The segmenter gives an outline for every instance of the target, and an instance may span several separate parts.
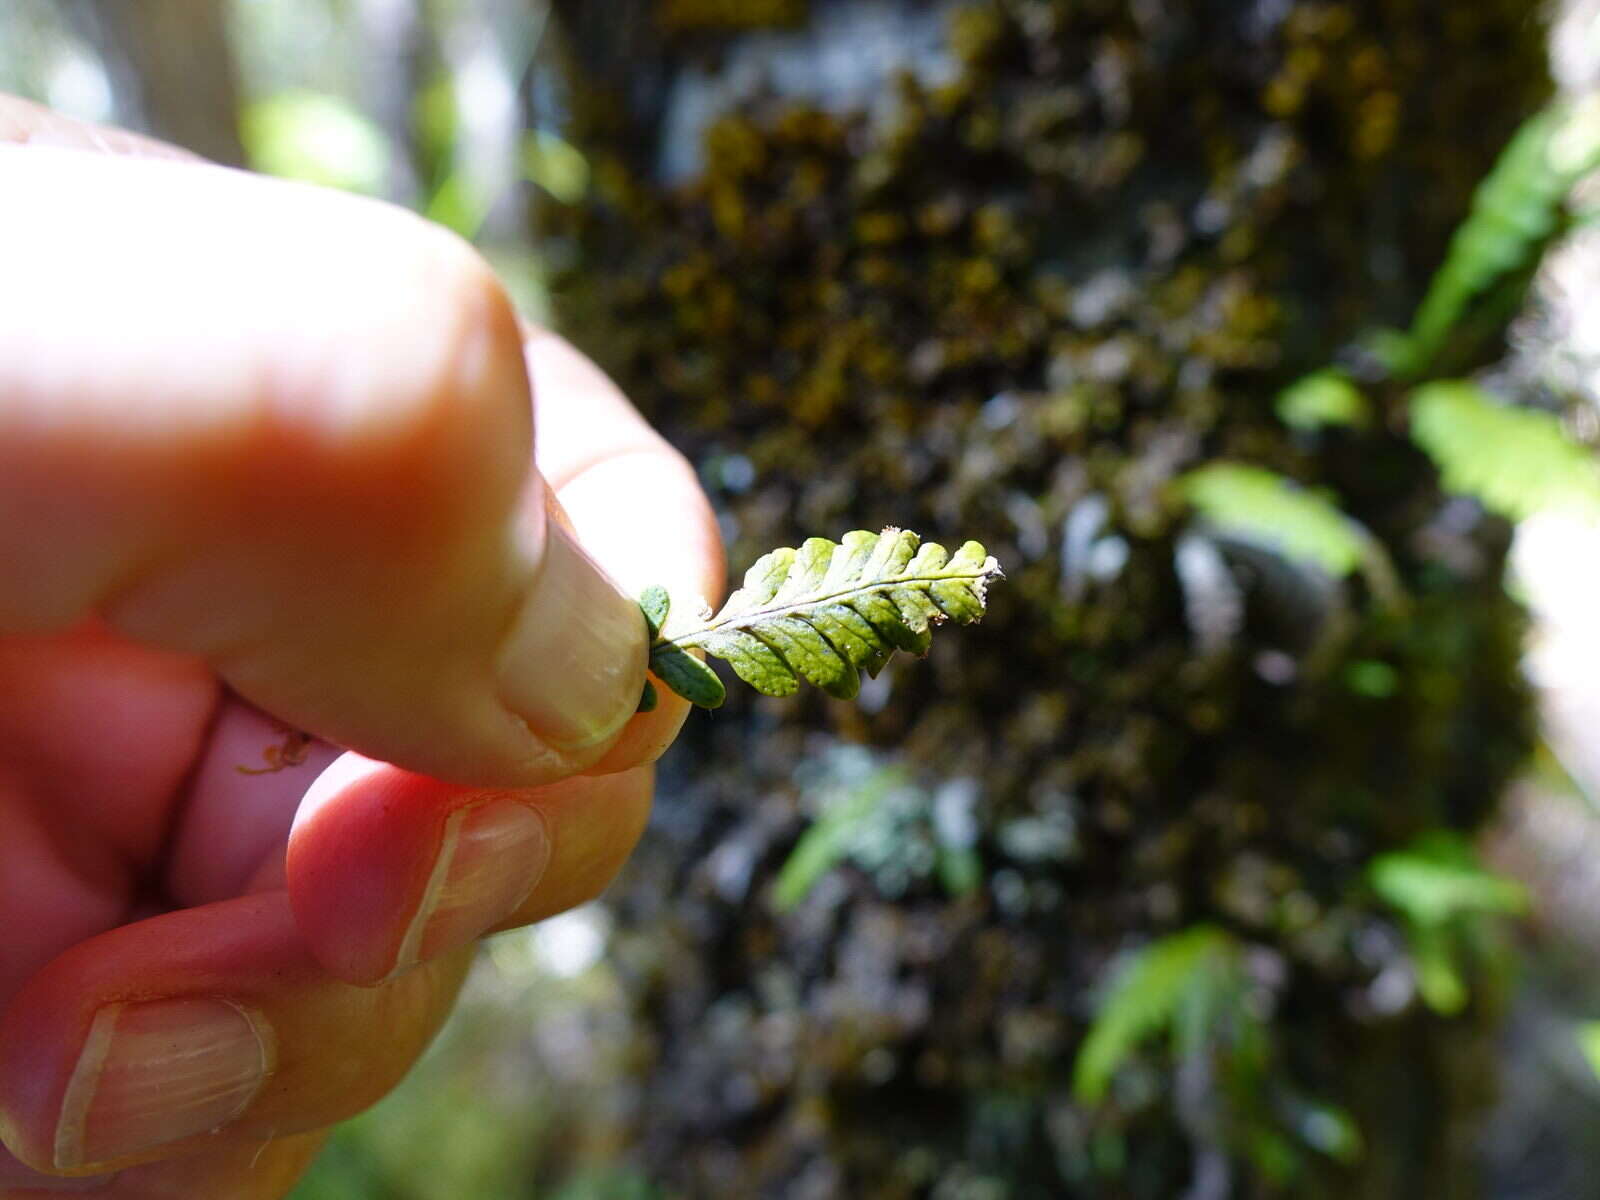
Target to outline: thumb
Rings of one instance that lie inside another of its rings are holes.
[[[0,262],[0,562],[0,634],[60,628],[97,614],[131,637],[204,657],[241,694],[283,719],[373,757],[462,783],[535,784],[594,762],[627,724],[645,679],[646,636],[640,611],[592,562],[574,535],[547,517],[546,486],[531,468],[531,410],[518,322],[486,265],[460,240],[384,204],[200,165],[0,146]]]

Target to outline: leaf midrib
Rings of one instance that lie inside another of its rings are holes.
[[[675,645],[684,648],[694,646],[697,639],[709,636],[725,628],[747,624],[755,620],[764,620],[799,614],[825,604],[839,602],[842,598],[863,595],[907,585],[930,584],[947,581],[970,582],[989,579],[994,573],[985,566],[968,573],[905,576],[875,581],[826,594],[803,598],[781,607],[748,610],[713,620],[686,633],[659,640],[655,646]]]

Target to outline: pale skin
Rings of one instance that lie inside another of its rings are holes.
[[[332,1125],[393,1088],[449,1012],[475,939],[552,915],[600,893],[643,831],[655,760],[678,732],[688,705],[663,690],[656,712],[634,715],[647,661],[644,626],[630,597],[650,582],[714,602],[724,581],[717,527],[692,471],[592,364],[556,336],[523,326],[478,255],[450,235],[385,205],[209,167],[176,150],[0,99],[0,775],[0,1199],[37,1200],[92,1183],[108,1200],[267,1200],[287,1194]],[[187,1118],[166,1112],[176,1088],[145,1090],[112,1070],[137,1033],[180,1042],[200,1011],[243,1049],[222,1053]]]

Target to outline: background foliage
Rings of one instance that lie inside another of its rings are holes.
[[[704,159],[678,179],[660,143],[685,75],[736,77],[742,36],[707,22],[662,30],[633,50],[680,82],[608,92],[607,55],[576,32],[573,130],[596,170],[590,202],[544,221],[577,268],[556,280],[557,311],[705,472],[727,514],[736,557],[842,523],[905,522],[938,537],[978,528],[1009,571],[987,623],[891,680],[863,713],[811,699],[690,730],[699,752],[669,794],[659,836],[615,900],[623,934],[664,947],[628,981],[654,1036],[635,1137],[653,1176],[692,1194],[1219,1195],[1233,1189],[1357,1195],[1466,1186],[1459,1140],[1484,1101],[1492,988],[1444,1002],[1436,952],[1370,882],[1370,863],[1432,831],[1477,829],[1530,736],[1515,668],[1520,618],[1499,584],[1507,527],[1450,499],[1405,432],[1399,389],[1375,378],[1377,421],[1299,432],[1276,415],[1278,393],[1380,324],[1407,325],[1478,182],[1542,90],[1538,38],[1519,4],[1452,10],[1374,2],[1172,11],[1113,3],[964,5],[950,14],[943,59],[903,63],[889,99],[841,105],[826,87],[744,91],[704,132]],[[797,768],[848,742],[906,778],[903,827],[958,828],[982,883],[952,895],[917,837],[881,834],[911,860],[845,858],[782,911],[765,902],[768,878],[787,879],[808,793]],[[1463,371],[1498,358],[1504,312],[1461,350]]]
[[[139,22],[119,0],[21,1],[0,15],[0,85],[168,133],[223,159],[402,200],[478,241],[531,312],[548,315],[601,361],[703,473],[739,567],[774,545],[896,523],[951,545],[978,536],[1007,569],[986,621],[865,682],[858,702],[735,694],[663,763],[657,818],[642,851],[604,904],[496,942],[476,973],[464,1013],[404,1091],[341,1133],[300,1194],[310,1197],[1158,1197],[1538,1194],[1502,1132],[1558,1109],[1551,1072],[1528,1074],[1502,1047],[1515,959],[1505,922],[1549,892],[1556,848],[1579,840],[1552,810],[1512,808],[1523,888],[1486,869],[1476,848],[1533,743],[1520,608],[1503,584],[1512,521],[1551,504],[1593,507],[1595,468],[1564,394],[1508,350],[1508,324],[1595,151],[1582,110],[1548,102],[1542,30],[1520,0],[1190,1],[613,0],[141,0]],[[1575,1007],[1600,1012],[1581,969],[1554,984]]]

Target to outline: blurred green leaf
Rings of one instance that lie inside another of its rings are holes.
[[[1250,1160],[1267,1179],[1277,1186],[1285,1186],[1295,1175],[1301,1166],[1301,1154],[1291,1141],[1271,1126],[1258,1124],[1251,1127],[1246,1146]]]
[[[976,890],[982,882],[982,862],[977,852],[968,847],[940,846],[937,867],[940,882],[951,896],[961,896],[969,894]]]
[[[431,220],[443,225],[469,240],[476,239],[488,214],[491,202],[486,189],[466,171],[458,169],[448,172],[429,198],[424,210],[425,215]]]
[[[1551,509],[1568,509],[1592,517],[1600,517],[1600,469],[1592,451],[1568,437],[1556,415],[1500,403],[1482,388],[1468,381],[1430,383],[1416,390],[1411,401],[1412,438],[1435,461],[1447,490],[1472,496],[1489,509],[1514,521]]]
[[[412,125],[418,140],[419,149],[431,158],[437,160],[447,159],[453,151],[459,125],[459,115],[453,79],[448,72],[440,71],[418,90],[412,103]]]
[[[1457,963],[1452,940],[1445,931],[1445,927],[1412,923],[1408,929],[1408,943],[1418,990],[1425,1003],[1436,1012],[1445,1016],[1457,1015],[1465,1008],[1469,997],[1468,983]]]
[[[522,149],[522,166],[526,178],[563,204],[576,204],[582,199],[589,185],[590,169],[587,158],[574,146],[550,131],[538,130],[525,134]]]
[[[1520,884],[1482,868],[1470,845],[1456,835],[1438,831],[1417,840],[1409,849],[1378,855],[1368,867],[1368,879],[1380,898],[1411,920],[1423,925],[1437,926],[1465,913],[1492,913],[1519,914],[1526,910],[1526,893]]]
[[[1579,1048],[1592,1072],[1600,1079],[1600,1021],[1589,1021],[1578,1025],[1575,1035]]]
[[[1313,373],[1298,380],[1280,393],[1277,402],[1277,411],[1281,419],[1292,428],[1310,431],[1329,426],[1367,427],[1371,420],[1370,406],[1361,391],[1341,372],[1330,369]]]
[[[1574,105],[1555,104],[1526,120],[1475,192],[1469,214],[1455,232],[1443,264],[1435,274],[1407,334],[1388,333],[1386,361],[1401,374],[1421,374],[1431,366],[1452,333],[1480,297],[1509,276],[1533,269],[1551,239],[1561,230],[1563,203],[1581,178],[1600,164],[1600,104],[1591,99]]]
[[[1074,1091],[1079,1101],[1090,1104],[1101,1102],[1114,1075],[1142,1042],[1161,1033],[1182,1028],[1186,1011],[1192,1015],[1215,1004],[1237,966],[1238,946],[1233,936],[1214,926],[1200,925],[1154,941],[1135,953],[1116,975],[1103,997],[1074,1066]],[[1187,1021],[1191,1040],[1200,1020]]]
[[[1377,895],[1405,918],[1408,942],[1419,991],[1426,1004],[1444,1016],[1461,1012],[1470,996],[1460,964],[1462,922],[1498,915],[1518,915],[1527,910],[1526,891],[1520,884],[1483,869],[1469,843],[1451,832],[1436,831],[1418,839],[1409,849],[1379,855],[1369,865],[1366,876]]]
[[[1296,1131],[1303,1142],[1334,1160],[1348,1164],[1358,1161],[1364,1153],[1364,1141],[1353,1117],[1345,1109],[1329,1103],[1312,1102],[1306,1104],[1297,1114],[1295,1125]]]
[[[1284,555],[1316,565],[1335,577],[1342,577],[1363,566],[1370,553],[1370,538],[1361,527],[1333,504],[1269,470],[1244,464],[1217,462],[1184,475],[1180,483],[1185,498],[1207,521],[1224,533],[1267,544]]]
[[[1355,694],[1371,699],[1383,699],[1394,695],[1399,688],[1401,680],[1399,672],[1389,664],[1378,660],[1364,659],[1351,662],[1345,669],[1344,675],[1346,686]]]
[[[860,825],[872,816],[888,794],[901,780],[900,772],[883,769],[835,802],[803,833],[775,879],[772,895],[774,907],[780,912],[789,910],[800,902],[824,875],[847,856],[852,836]]]
[[[555,1193],[550,1200],[654,1200],[662,1194],[640,1171],[624,1167],[609,1167],[584,1170],[572,1178]]]
[[[253,168],[270,174],[373,195],[381,192],[390,162],[391,147],[382,130],[348,101],[327,93],[296,91],[269,96],[246,105],[240,116],[241,137]]]

